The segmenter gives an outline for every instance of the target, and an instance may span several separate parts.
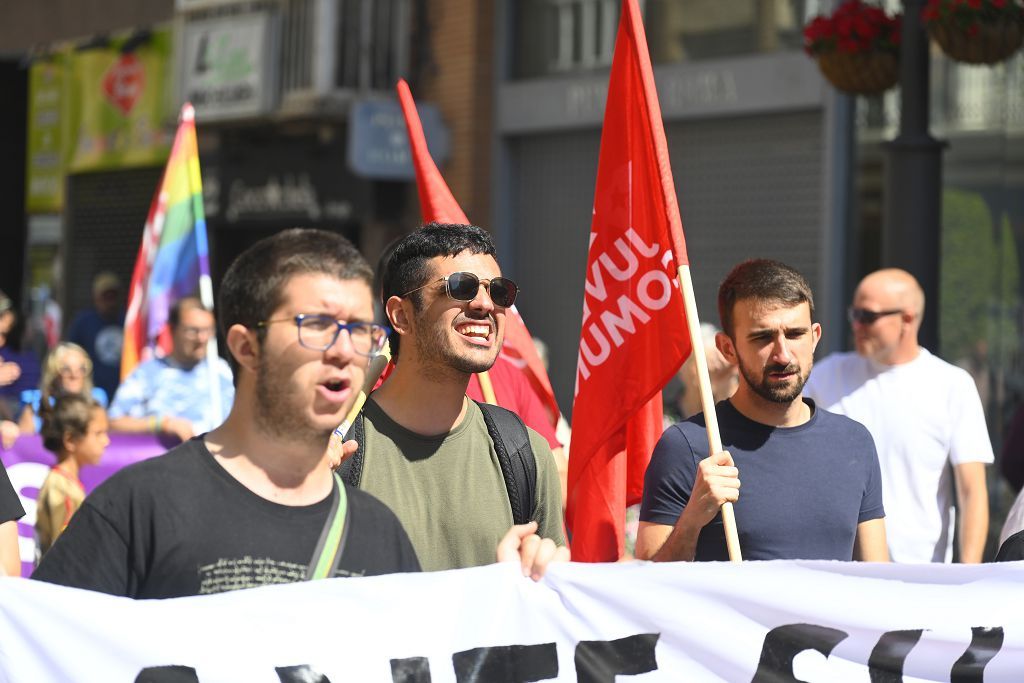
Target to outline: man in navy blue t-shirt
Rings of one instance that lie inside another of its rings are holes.
[[[740,545],[745,559],[819,559],[888,561],[878,459],[870,434],[861,424],[823,410],[802,395],[822,328],[813,321],[813,295],[804,278],[795,270],[775,261],[759,259],[738,264],[719,288],[718,305],[723,331],[716,338],[719,351],[740,369],[739,387],[732,398],[717,405],[724,450],[710,455],[703,414],[667,429],[656,447],[646,474],[636,557],[658,561],[727,559],[720,507],[726,502],[734,503]],[[740,496],[740,472],[744,483]]]

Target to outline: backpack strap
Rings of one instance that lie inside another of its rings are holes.
[[[514,524],[524,524],[536,518],[536,501],[537,466],[526,427],[519,416],[508,410],[491,404],[476,402],[481,410],[491,439],[494,445],[505,483],[513,515]]]
[[[363,411],[359,411],[351,428],[345,436],[345,440],[355,439],[358,445],[357,451],[342,463],[337,472],[345,482],[355,488],[359,488],[365,456],[364,438],[365,430]]]

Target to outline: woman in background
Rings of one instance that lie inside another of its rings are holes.
[[[21,411],[18,424],[22,434],[34,434],[40,432],[42,425],[40,405],[52,406],[56,399],[64,395],[79,395],[92,398],[104,409],[108,403],[108,397],[103,390],[93,385],[92,375],[93,363],[83,348],[71,342],[61,342],[51,350],[45,361],[40,384],[40,389],[26,390],[21,393]]]

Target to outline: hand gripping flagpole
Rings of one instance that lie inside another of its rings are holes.
[[[684,299],[687,325],[697,372],[702,409],[704,414],[710,453],[715,453],[723,450],[703,340],[701,333],[692,280],[688,264],[678,267],[678,277]],[[733,506],[731,502],[725,502],[721,507],[721,512],[728,554],[731,562],[741,562],[742,558]]]

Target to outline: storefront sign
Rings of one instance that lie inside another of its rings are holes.
[[[358,175],[368,178],[386,180],[413,180],[415,176],[406,127],[401,109],[397,102],[387,101],[363,101],[355,104],[352,108],[348,159],[350,168]],[[449,154],[449,136],[438,109],[434,105],[417,103],[417,107],[432,158],[439,164],[446,160]]]
[[[64,87],[66,83],[65,72],[68,54],[57,53],[33,63],[29,71],[29,90],[26,183],[26,209],[28,213],[57,213],[63,208],[64,164],[64,146],[65,136],[62,129],[62,108],[65,103]]]
[[[369,184],[345,169],[344,139],[336,135],[328,141],[311,135],[289,136],[274,135],[257,140],[241,137],[222,142],[223,155],[205,166],[204,197],[208,217],[220,227],[237,226],[270,227],[281,224],[323,227],[360,219],[370,203]]]
[[[133,50],[124,52],[119,48],[125,40],[114,41],[108,46],[91,48],[71,53],[67,76],[70,80],[69,105],[65,110],[71,150],[69,172],[91,171],[164,164],[168,155],[173,131],[173,119],[170,111],[168,81],[171,37],[169,30],[158,30]]]
[[[269,108],[274,80],[268,57],[272,42],[269,38],[271,23],[267,14],[247,14],[215,19],[190,21],[185,24],[184,48],[181,57],[182,97],[193,104],[199,121],[254,116],[266,112]]]

